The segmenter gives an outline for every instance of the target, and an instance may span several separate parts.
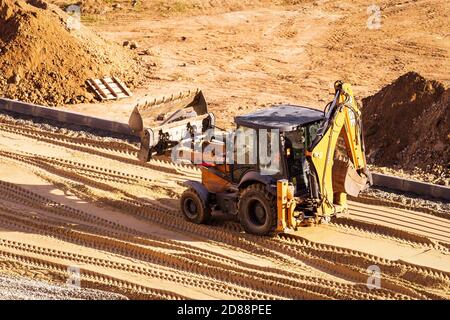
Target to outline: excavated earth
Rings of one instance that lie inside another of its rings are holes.
[[[0,285],[15,291],[15,297],[50,298],[35,293],[48,285],[59,298],[205,299],[450,299],[450,221],[447,204],[395,195],[381,190],[373,190],[350,202],[349,214],[329,223],[267,238],[245,234],[237,223],[216,219],[209,226],[187,223],[180,214],[178,201],[187,180],[200,180],[198,168],[174,164],[162,158],[143,164],[136,161],[137,145],[120,139],[103,138],[91,134],[18,120],[2,114],[0,118],[0,274]],[[158,2],[142,1],[134,8],[129,1],[106,2],[95,0],[86,0],[81,2],[88,7],[82,20],[108,40],[92,40],[102,48],[105,41],[124,54],[123,59],[102,61],[112,68],[131,61],[128,51],[118,47],[124,41],[137,41],[143,66],[152,70],[132,99],[99,105],[83,104],[65,108],[125,121],[134,102],[148,94],[154,96],[199,87],[204,91],[221,127],[230,128],[234,116],[275,102],[287,102],[324,107],[335,79],[345,79],[352,83],[359,97],[370,96],[377,102],[381,88],[411,70],[449,86],[448,0],[381,1],[382,27],[376,30],[367,28],[367,1],[212,1],[194,0]],[[33,80],[41,76],[49,86],[62,86],[64,81],[47,81],[47,71],[76,63],[66,77],[77,81],[60,102],[82,93],[84,78],[103,66],[80,49],[79,34],[52,27],[53,11],[41,5],[42,1],[19,1],[24,18],[8,20],[3,17],[17,17],[10,9],[11,0],[0,0],[0,30],[6,30],[7,22],[18,23],[38,34],[40,17],[50,24],[47,33],[56,32],[42,49],[28,32],[20,33],[42,54],[48,52],[47,66],[12,56],[14,40],[8,41],[2,31],[0,59],[3,93],[26,100],[25,94],[34,92],[42,102]],[[431,83],[431,90],[420,90],[415,99],[427,99],[427,108],[434,110],[440,85],[408,73],[399,83]],[[82,294],[62,290],[70,276],[68,268],[80,267]],[[370,289],[367,285],[373,265],[381,270],[381,288]],[[400,101],[384,92],[395,107],[412,100],[408,86],[401,87]],[[7,81],[16,79],[9,61],[15,61],[32,75],[20,74],[18,85]],[[67,54],[56,39],[68,36],[66,46],[75,50],[68,63],[59,63]],[[420,120],[440,128],[436,118],[421,117],[416,109]],[[375,162],[381,153],[375,142],[371,156]],[[398,158],[382,164],[395,169]],[[64,9],[66,1],[54,1]],[[28,45],[26,40],[17,40],[20,45]],[[441,137],[439,129],[433,137]],[[40,283],[27,282],[31,278]]]
[[[44,105],[55,106],[71,103],[94,101],[94,97],[87,89],[85,81],[93,77],[116,76],[132,88],[139,84],[145,71],[140,66],[137,55],[131,51],[104,39],[82,25],[76,29],[75,18],[70,17],[57,7],[42,0],[0,0],[0,94],[5,97]]]
[[[432,182],[449,185],[450,173],[450,89],[446,89],[441,82],[427,80],[415,72],[409,72],[385,87],[374,95],[363,99],[363,122],[368,161],[373,164],[407,172],[419,172],[432,175]]]

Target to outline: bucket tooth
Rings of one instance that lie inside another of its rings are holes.
[[[135,106],[131,115],[130,116],[129,121],[129,125],[132,131],[138,133],[142,132],[144,129],[143,124],[143,120],[139,112],[139,110],[137,106]]]

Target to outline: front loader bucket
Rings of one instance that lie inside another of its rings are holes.
[[[191,139],[196,134],[204,134],[206,131],[214,128],[214,115],[208,112],[207,104],[205,98],[200,90],[184,92],[159,99],[148,100],[137,104],[129,118],[129,126],[136,135],[140,136],[141,144],[138,154],[139,160],[145,162],[150,160],[154,154],[163,154],[170,150],[181,142],[187,138]]]
[[[342,158],[334,159],[333,170],[333,192],[342,192],[354,197],[357,197],[361,191],[365,190],[369,185],[369,179],[364,173],[360,175],[355,169],[351,161]]]
[[[206,101],[200,89],[195,91],[182,92],[176,95],[172,95],[168,97],[163,97],[159,99],[147,100],[136,105],[129,119],[129,125],[133,132],[142,136],[144,130],[162,126],[192,117],[207,114],[208,110]]]

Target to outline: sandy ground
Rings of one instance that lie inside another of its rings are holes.
[[[272,238],[262,238],[244,234],[236,223],[217,220],[210,226],[197,226],[184,221],[178,209],[178,197],[183,192],[185,179],[199,179],[199,170],[156,160],[144,165],[137,163],[135,147],[127,144],[89,138],[80,134],[51,132],[0,117],[0,258],[27,275],[32,270],[41,270],[46,280],[57,283],[66,283],[69,266],[80,266],[82,288],[107,290],[130,298],[159,299],[423,299],[450,298],[450,219],[432,213],[388,207],[380,203],[350,202],[350,216],[323,225]],[[65,106],[69,109],[126,122],[134,102],[148,95],[154,97],[198,87],[203,90],[222,127],[231,127],[233,116],[271,103],[288,102],[322,108],[330,97],[334,80],[345,79],[353,83],[358,97],[369,95],[407,71],[414,70],[428,77],[450,84],[448,1],[380,1],[383,13],[381,30],[367,30],[367,1],[315,1],[296,6],[244,7],[237,10],[221,10],[182,12],[163,18],[142,10],[130,14],[128,10],[110,12],[97,22],[91,15],[88,23],[105,37],[116,41],[137,40],[141,50],[150,50],[143,57],[152,68],[146,86],[136,91],[132,99],[98,105]],[[370,273],[367,268],[376,265],[381,269],[381,289],[371,290],[366,286]]]
[[[213,8],[200,11],[185,11],[166,17],[159,16],[152,10],[125,10],[126,0],[122,10],[116,10],[103,15],[86,16],[85,23],[108,39],[121,43],[126,40],[138,41],[140,53],[147,51],[142,57],[150,66],[151,74],[147,74],[147,85],[136,91],[132,99],[102,105],[88,105],[66,106],[70,109],[106,117],[126,122],[135,101],[145,99],[145,94],[152,98],[176,93],[182,90],[199,88],[203,90],[213,112],[217,115],[219,126],[233,127],[233,117],[268,104],[288,102],[322,109],[331,98],[334,80],[342,79],[352,83],[357,97],[362,98],[374,93],[404,73],[413,70],[430,79],[434,79],[449,85],[450,63],[449,20],[450,6],[446,0],[394,1],[376,1],[381,9],[381,28],[370,30],[367,26],[370,15],[366,12],[372,1],[305,1],[295,6],[259,6],[232,11],[222,3]]]
[[[199,226],[184,221],[178,208],[178,197],[184,189],[183,180],[200,178],[197,169],[155,160],[145,165],[137,164],[133,145],[92,139],[79,134],[53,133],[3,117],[0,126],[0,257],[8,261],[21,263],[21,269],[38,268],[53,271],[47,278],[66,283],[69,265],[81,268],[81,282],[83,287],[107,290],[130,298],[163,299],[191,298],[196,299],[253,299],[257,298],[280,299],[406,299],[449,298],[450,272],[450,220],[430,214],[351,201],[349,216],[335,220],[331,224],[301,229],[292,234],[281,235],[274,238],[257,237],[243,233],[236,223],[217,220],[210,226]],[[365,286],[369,275],[367,268],[373,265],[379,266],[382,274],[382,289],[370,290]]]

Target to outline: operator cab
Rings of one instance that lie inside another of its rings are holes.
[[[266,129],[268,133],[273,130],[278,130],[279,134],[279,152],[280,168],[279,172],[272,177],[273,182],[279,179],[287,179],[295,186],[295,197],[303,197],[310,194],[310,173],[308,161],[306,160],[305,153],[311,145],[324,118],[323,111],[301,106],[289,105],[280,105],[268,108],[249,114],[235,117],[235,121],[238,128],[251,129],[259,131],[258,137],[260,137],[261,129]],[[256,142],[258,159],[254,166],[249,165],[235,164],[233,170],[233,179],[235,183],[240,183],[241,178],[249,171],[253,170],[261,172],[261,161],[260,156],[264,150],[259,150],[260,145]]]

